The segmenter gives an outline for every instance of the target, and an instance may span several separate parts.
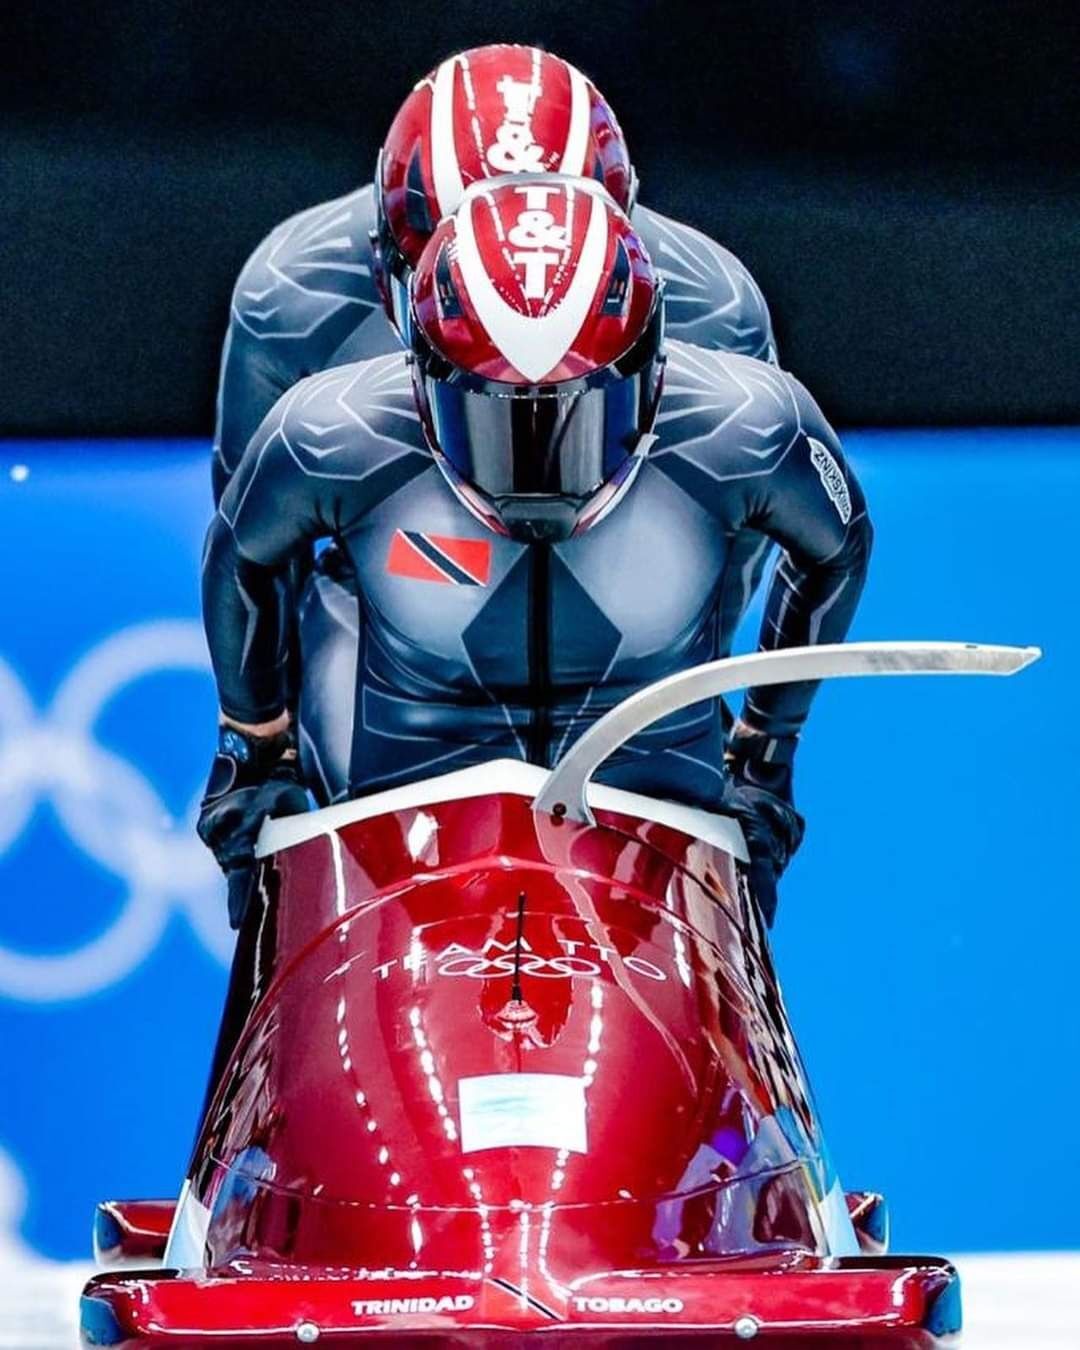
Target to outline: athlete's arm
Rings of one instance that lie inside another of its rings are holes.
[[[278,265],[282,250],[288,247],[289,235],[301,217],[297,216],[278,224],[245,261],[231,294],[228,326],[220,363],[213,452],[212,479],[215,504],[219,503],[253,436],[280,397],[299,379],[297,341],[285,335],[297,326],[286,317],[292,298]]]
[[[276,402],[300,377],[325,369],[351,332],[379,305],[372,274],[369,235],[373,220],[372,192],[369,185],[347,195],[304,210],[278,225],[259,245],[242,268],[232,294],[228,329],[221,359],[213,463],[214,499],[219,502],[251,439]]]
[[[234,308],[231,314],[221,359],[212,466],[212,485],[215,504],[219,504],[245,450],[267,413],[294,382],[294,377],[284,364],[276,361],[273,347],[268,343],[259,341],[241,325]]]
[[[203,569],[203,611],[207,637],[218,686],[221,715],[218,743],[200,808],[197,831],[227,877],[230,923],[239,928],[249,907],[253,884],[255,840],[265,817],[306,811],[309,799],[299,780],[295,746],[285,705],[286,574],[289,557],[310,540],[325,532],[318,483],[305,474],[290,447],[290,408],[294,394],[278,401],[256,434],[226,488],[207,535]]]
[[[808,393],[790,376],[778,375],[785,383],[794,413],[791,437],[771,468],[742,477],[746,523],[777,541],[784,551],[771,582],[760,638],[763,650],[844,640],[864,584],[873,536],[861,489],[844,458],[838,440]],[[750,855],[750,884],[767,924],[772,925],[777,903],[777,881],[802,841],[804,822],[794,806],[792,773],[799,732],[806,718],[817,684],[807,683],[750,689],[728,742],[724,809],[741,821]]]
[[[748,522],[777,541],[785,551],[775,570],[767,600],[760,637],[762,650],[842,641],[846,636],[864,586],[872,545],[872,529],[861,487],[844,457],[838,439],[809,393],[792,377],[784,375],[793,395],[797,422],[793,439],[774,472],[749,481]],[[741,719],[743,729],[771,738],[793,738],[807,717],[816,682],[748,690]]]
[[[233,724],[254,728],[281,726],[286,700],[286,639],[289,630],[285,581],[289,559],[316,539],[340,533],[349,523],[349,509],[344,503],[362,446],[346,443],[333,451],[333,467],[320,465],[305,444],[304,420],[308,410],[317,419],[321,389],[332,399],[340,380],[333,373],[302,381],[274,406],[253,438],[229,484],[208,531],[203,570],[203,616],[223,717]]]
[[[286,646],[290,615],[284,583],[290,560],[320,538],[345,538],[372,506],[431,465],[415,411],[404,353],[394,353],[336,368],[299,382],[277,403],[256,433],[228,487],[208,532],[203,575],[203,616],[223,714],[231,723],[254,727],[278,719],[286,707]]]
[[[278,404],[263,423],[227,487],[207,533],[202,576],[203,618],[224,720],[248,727],[279,723],[285,710],[285,653],[286,619],[283,611],[285,566],[291,554],[307,540],[323,532],[315,527],[317,509],[308,484],[292,465],[283,436],[285,409]],[[279,491],[277,519],[272,519],[272,499]]]

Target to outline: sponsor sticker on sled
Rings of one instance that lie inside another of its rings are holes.
[[[372,1316],[392,1316],[426,1314],[441,1314],[468,1311],[474,1307],[475,1299],[472,1295],[418,1296],[403,1298],[357,1300],[352,1303],[353,1314],[359,1317]]]
[[[542,979],[571,979],[578,976],[594,978],[601,975],[603,968],[596,956],[605,950],[590,944],[595,950],[580,954],[576,950],[548,956],[535,952],[523,940],[518,951],[490,955],[491,948],[501,946],[493,939],[480,954],[458,944],[452,944],[438,956],[435,973],[446,978],[488,979],[503,974],[520,973]],[[662,982],[667,977],[654,963],[635,956],[629,956],[622,959],[622,965],[648,979]],[[586,944],[559,939],[563,948],[582,949]]]
[[[627,1296],[599,1297],[579,1296],[574,1299],[574,1307],[579,1312],[598,1314],[645,1315],[674,1315],[682,1312],[684,1305],[681,1299],[674,1297],[645,1297]]]
[[[493,938],[475,950],[453,941],[437,952],[413,947],[400,957],[379,963],[371,968],[378,980],[388,980],[393,974],[424,972],[437,977],[482,980],[511,975],[516,971],[521,975],[547,980],[595,979],[611,969],[613,964],[643,980],[665,982],[669,977],[657,964],[638,954],[620,955],[615,947],[558,937],[560,951],[546,954],[535,951],[528,940],[503,942]]]
[[[585,1081],[579,1077],[546,1073],[507,1073],[460,1079],[458,1084],[460,1109],[462,1150],[466,1153],[492,1148],[518,1146],[545,1147],[583,1154],[587,1152]]]

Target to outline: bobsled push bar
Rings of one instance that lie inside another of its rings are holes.
[[[748,688],[841,677],[921,675],[1012,675],[1041,657],[1040,648],[945,642],[863,642],[819,645],[754,653],[699,665],[655,683],[624,700],[587,730],[553,769],[533,804],[535,809],[590,824],[595,823],[585,798],[588,785],[597,768],[626,742],[662,718],[698,702]]]

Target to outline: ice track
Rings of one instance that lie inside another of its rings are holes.
[[[1080,1343],[1080,1253],[1029,1255],[982,1255],[955,1258],[963,1274],[967,1328],[963,1342],[963,1350],[1076,1350]],[[93,1268],[85,1263],[52,1263],[21,1256],[0,1260],[0,1350],[77,1350],[76,1322],[79,1290]]]

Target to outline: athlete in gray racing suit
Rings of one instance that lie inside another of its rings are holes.
[[[610,516],[583,535],[554,545],[521,543],[484,529],[449,487],[425,444],[404,353],[392,353],[304,379],[276,404],[250,443],[209,531],[204,574],[204,614],[223,713],[240,724],[269,724],[284,708],[286,663],[279,578],[290,557],[326,537],[334,538],[355,582],[354,618],[366,632],[347,718],[352,727],[348,793],[364,793],[507,755],[549,765],[601,712],[653,680],[727,654],[755,572],[748,537],[776,541],[784,551],[769,592],[760,642],[765,649],[844,639],[862,589],[872,534],[862,494],[830,426],[796,379],[765,362],[671,341],[654,444],[630,490]],[[613,785],[714,809],[724,804],[724,729],[715,702],[678,714],[642,735],[607,762],[598,777]],[[786,769],[812,697],[812,684],[750,690],[741,719],[760,746],[757,761]],[[308,751],[318,773],[328,743],[312,740]]]
[[[698,345],[775,360],[769,311],[755,282],[737,258],[697,231],[635,204],[636,180],[617,120],[598,90],[574,66],[536,48],[495,44],[448,57],[419,82],[401,105],[384,141],[374,184],[303,212],[277,227],[252,255],[236,285],[222,363],[214,457],[214,489],[217,502],[255,432],[276,401],[303,377],[399,349],[399,340],[386,312],[404,329],[404,311],[394,300],[438,218],[452,209],[464,184],[498,173],[556,169],[600,181],[616,201],[632,211],[632,221],[664,281],[667,334]],[[348,569],[331,549],[293,602],[300,622],[290,645],[300,647],[301,752],[308,777],[322,800],[337,799],[348,792],[351,701],[357,651],[364,641]],[[764,566],[767,550],[760,538],[746,537],[736,547],[749,561],[747,597]]]
[[[373,279],[370,237],[376,220],[371,186],[313,208],[281,224],[255,251],[236,284],[222,362],[214,453],[214,500],[218,503],[251,438],[276,401],[301,378],[368,357],[400,350],[400,341],[383,308]],[[631,217],[663,279],[667,333],[690,343],[775,361],[776,351],[767,304],[749,272],[732,254],[696,230],[639,206]],[[299,596],[300,665],[307,674],[301,689],[301,757],[314,790],[321,800],[338,800],[349,792],[347,748],[351,742],[351,701],[346,693],[355,683],[356,652],[362,640],[350,578],[330,552]],[[755,591],[767,559],[767,540],[749,531],[737,545],[740,582],[733,599],[743,605]]]

